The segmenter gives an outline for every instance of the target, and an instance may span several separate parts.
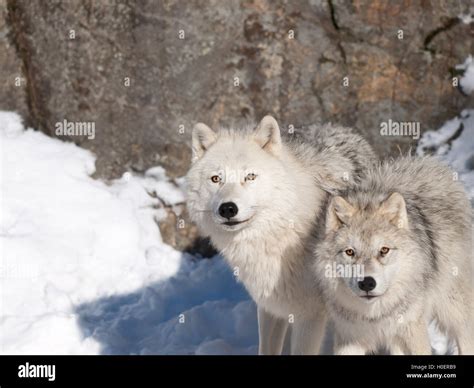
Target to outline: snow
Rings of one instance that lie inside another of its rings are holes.
[[[182,177],[171,181],[161,167],[154,167],[141,176],[128,173],[109,184],[93,179],[95,159],[91,153],[73,144],[54,139],[31,129],[24,129],[20,117],[13,112],[0,112],[0,354],[256,354],[258,339],[256,307],[219,254],[211,259],[201,259],[178,251],[163,243],[156,221],[165,214],[163,206],[173,206],[184,202]],[[460,116],[448,121],[437,131],[426,132],[420,141],[417,153],[433,152],[456,170],[474,199],[474,110],[465,110]],[[433,324],[429,328],[436,353],[455,353],[455,347],[439,334]],[[331,348],[331,329],[324,343],[323,353],[329,353]]]
[[[462,13],[457,17],[465,24],[469,24],[474,22],[474,7],[470,7],[468,12],[464,13]]]
[[[91,153],[72,144],[53,139],[31,129],[24,130],[19,116],[11,112],[0,112],[0,190],[1,194],[0,243],[0,354],[36,354],[225,353],[256,353],[257,336],[255,307],[220,256],[209,260],[198,260],[163,243],[155,219],[159,219],[161,204],[172,205],[183,202],[182,181],[175,183],[167,179],[160,166],[149,170],[142,177],[128,173],[109,185],[89,177],[94,171],[95,158]],[[184,323],[179,322],[182,313]]]
[[[430,153],[438,157],[445,163],[451,166],[458,175],[458,179],[464,182],[467,191],[472,201],[474,198],[474,109],[463,110],[459,116],[447,121],[438,131],[428,131],[424,133],[419,142],[417,150],[417,154],[421,156]]]
[[[185,261],[177,274],[165,281],[150,284],[137,292],[102,298],[78,307],[81,324],[88,335],[92,335],[103,344],[102,354],[250,354],[256,353],[257,334],[256,309],[242,288],[237,285],[225,262],[217,258],[197,261],[189,260]]]
[[[473,59],[470,54],[463,64],[457,65],[455,69],[463,70],[463,74],[459,82],[461,89],[465,94],[471,94],[474,90],[474,64]]]

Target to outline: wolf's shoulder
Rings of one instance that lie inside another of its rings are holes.
[[[286,143],[293,154],[315,177],[320,186],[328,192],[333,192],[347,186],[351,182],[358,182],[368,167],[376,163],[378,159],[374,151],[368,142],[351,128],[330,124],[320,125],[314,124],[298,130]]]
[[[397,158],[382,161],[373,168],[368,169],[366,176],[359,184],[348,189],[347,196],[362,207],[372,204],[378,204],[392,193],[397,192],[403,196],[409,208],[419,209],[440,220],[436,222],[441,223],[454,217],[470,218],[470,206],[468,197],[462,182],[457,179],[456,172],[436,158],[429,156],[425,157],[403,156]]]
[[[430,156],[422,157],[408,155],[392,159],[383,160],[372,169],[369,170],[367,183],[378,186],[384,187],[387,189],[396,188],[410,192],[440,195],[442,193],[464,190],[461,182],[457,181],[455,171],[435,157]]]
[[[289,142],[290,146],[297,148],[302,146],[313,149],[313,153],[337,155],[346,157],[357,163],[360,162],[371,164],[375,163],[377,159],[375,152],[366,140],[354,130],[351,128],[329,123],[325,124],[313,124],[303,128],[296,132],[294,138]]]
[[[299,142],[307,144],[317,148],[322,148],[334,146],[342,146],[346,144],[353,144],[361,142],[365,142],[365,140],[352,129],[348,127],[341,126],[330,123],[324,124],[313,124],[299,128],[292,134],[286,136],[286,139],[297,143]]]

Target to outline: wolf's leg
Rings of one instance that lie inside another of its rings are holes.
[[[444,329],[450,338],[455,339],[458,347],[459,354],[464,355],[474,355],[474,305],[472,301],[474,299],[474,295],[470,297],[471,293],[463,293],[460,285],[458,291],[461,293],[455,298],[451,298],[451,301],[455,299],[456,303],[444,303],[445,309],[443,312],[438,312],[436,318],[440,324]]]
[[[367,349],[354,341],[350,340],[343,340],[336,332],[334,339],[334,355],[364,355],[367,353]]]
[[[334,353],[336,355],[365,355],[366,353],[366,349],[360,345],[355,343],[349,343],[347,344],[341,345],[339,346],[335,346]]]
[[[390,355],[403,355],[405,354],[401,345],[397,342],[396,342],[390,346],[389,345],[389,349]]]
[[[307,318],[296,318],[295,322],[292,324],[291,339],[291,355],[315,355],[319,354],[320,349],[326,326],[326,314],[322,311],[317,317]]]
[[[474,355],[474,342],[473,333],[472,335],[474,328],[472,324],[470,328],[469,325],[461,330],[457,336],[457,343],[460,355]]]
[[[421,321],[408,324],[399,332],[397,337],[395,340],[395,349],[398,349],[398,354],[419,355],[431,355],[432,353],[427,324],[422,318]]]
[[[456,339],[460,355],[474,355],[474,291],[471,286],[468,286],[468,290],[465,294],[465,298],[463,298],[463,302],[462,306],[459,306],[459,311],[462,311],[462,317],[460,320],[461,322],[456,325],[453,329]]]
[[[470,311],[467,315],[471,314],[472,318],[466,320],[464,325],[460,325],[452,329],[457,342],[459,353],[461,355],[474,355],[474,312]]]
[[[259,307],[258,310],[259,342],[259,355],[279,355],[281,354],[286,332],[287,331],[288,323],[286,320],[275,317]]]

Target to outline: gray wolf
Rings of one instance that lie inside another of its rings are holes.
[[[393,354],[432,354],[426,325],[433,319],[437,321],[440,329],[456,340],[460,354],[474,354],[474,316],[471,206],[461,183],[455,179],[456,175],[433,158],[402,157],[392,162],[386,162],[370,170],[359,184],[332,198],[327,210],[325,239],[316,246],[314,268],[320,290],[335,327],[335,354],[363,354],[386,348]],[[328,277],[325,268],[334,264],[364,267],[363,277]]]
[[[187,176],[187,203],[191,218],[224,256],[257,304],[259,328],[259,354],[281,354],[287,328],[291,323],[291,354],[318,354],[326,322],[325,308],[316,292],[314,277],[311,271],[312,254],[311,243],[314,239],[315,220],[327,203],[329,195],[359,181],[367,166],[374,163],[376,159],[370,146],[359,136],[349,129],[330,125],[309,127],[307,138],[294,134],[283,140],[276,119],[266,115],[258,125],[237,129],[221,129],[216,132],[201,122],[195,126],[192,137],[193,163]]]

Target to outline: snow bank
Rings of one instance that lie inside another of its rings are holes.
[[[163,243],[154,216],[159,216],[161,203],[171,205],[185,201],[182,191],[167,179],[162,168],[151,169],[141,178],[128,173],[110,185],[90,178],[94,170],[94,158],[91,153],[72,144],[53,139],[31,129],[25,130],[18,115],[10,112],[0,112],[1,173],[0,178],[1,208],[0,231],[0,352],[6,354],[191,353],[255,353],[256,331],[254,306],[220,259],[197,261]],[[180,323],[178,317],[182,314],[186,323]]]

